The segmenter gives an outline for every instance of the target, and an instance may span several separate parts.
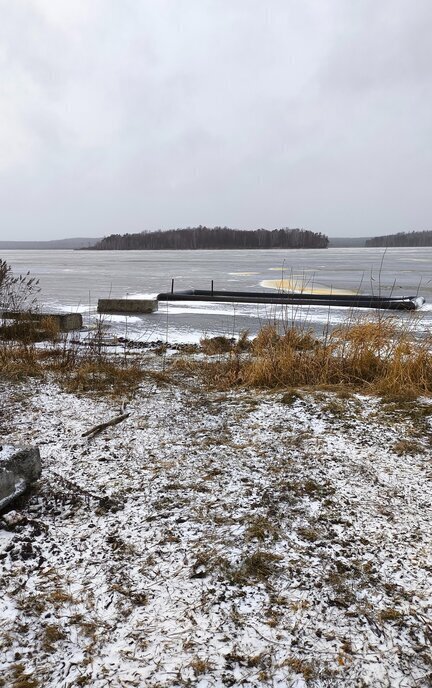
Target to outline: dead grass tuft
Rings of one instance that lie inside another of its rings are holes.
[[[395,608],[387,608],[379,612],[379,617],[381,621],[386,622],[400,622],[403,617],[403,614]]]
[[[37,688],[41,685],[37,679],[27,675],[25,665],[20,662],[12,665],[13,682],[10,684],[12,688]],[[7,686],[6,682],[0,679],[0,686]]]
[[[101,359],[95,360],[83,361],[70,371],[69,375],[65,377],[63,384],[67,391],[72,392],[110,392],[118,394],[125,394],[136,388],[141,382],[145,375],[143,369],[135,362],[124,365],[120,364],[116,361]]]
[[[285,666],[289,667],[297,674],[303,675],[304,679],[308,681],[313,680],[317,675],[316,669],[313,664],[303,659],[296,657],[292,657],[285,659],[281,666]]]
[[[93,392],[123,395],[127,394],[136,389],[146,375],[145,371],[137,360],[126,360],[122,358],[111,359],[106,356],[96,356],[91,353],[80,357],[74,347],[64,346],[48,348],[40,350],[33,346],[20,343],[8,343],[0,346],[0,377],[9,380],[21,380],[30,377],[44,378],[49,373],[69,392]]]
[[[48,624],[45,628],[43,632],[42,641],[42,648],[47,652],[53,652],[55,648],[54,644],[66,637],[64,631],[58,625],[52,624]]]
[[[252,348],[254,353],[258,355],[266,354],[276,348],[280,348],[285,349],[289,348],[298,351],[308,351],[313,350],[319,345],[319,341],[314,337],[312,331],[306,331],[302,328],[298,329],[291,327],[287,329],[280,335],[275,325],[270,324],[263,327],[253,342]]]
[[[221,336],[209,337],[204,337],[200,339],[201,351],[205,354],[210,356],[230,353],[239,354],[243,353],[251,348],[251,344],[248,331],[243,331],[239,336],[237,340],[233,337]]]
[[[259,550],[245,557],[238,568],[232,572],[232,580],[237,583],[245,585],[253,581],[264,581],[280,571],[278,564],[284,557],[268,551]]]
[[[302,395],[296,390],[294,389],[288,391],[284,393],[280,400],[283,404],[287,405],[291,405],[296,401],[302,399]]]
[[[232,351],[234,340],[225,336],[217,336],[209,338],[201,338],[200,343],[201,349],[203,353],[210,356],[215,355],[228,353],[228,352]]]
[[[12,344],[4,345],[0,346],[0,376],[5,379],[12,380],[21,380],[30,377],[43,377],[43,368],[38,357],[37,352],[33,347],[29,347],[24,344]]]
[[[393,451],[400,456],[408,454],[415,454],[424,453],[425,449],[420,443],[413,440],[403,439],[395,443],[393,447]]]
[[[202,659],[196,656],[191,662],[189,666],[194,672],[198,676],[206,673],[212,670],[213,666],[210,661],[206,659]]]
[[[256,516],[248,522],[245,533],[245,538],[248,540],[257,540],[261,542],[265,541],[267,539],[277,540],[280,536],[280,532],[276,525],[271,520],[265,516]]]

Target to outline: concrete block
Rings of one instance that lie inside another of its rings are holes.
[[[98,304],[98,312],[108,314],[142,314],[151,313],[158,310],[158,301],[155,299],[99,299]]]
[[[34,323],[38,324],[42,321],[49,318],[54,322],[60,331],[65,332],[81,329],[83,325],[83,319],[81,313],[72,313],[62,314],[52,313],[36,312],[32,313],[6,311],[1,314],[2,318],[6,320],[25,321],[31,321]]]
[[[58,316],[59,320],[59,327],[60,331],[66,332],[81,329],[83,325],[83,319],[81,313],[68,313],[66,314],[62,314]]]

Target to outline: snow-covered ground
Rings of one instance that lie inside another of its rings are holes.
[[[355,395],[347,398],[326,392],[295,395],[254,391],[209,392],[195,379],[178,375],[169,385],[149,377],[129,403],[130,418],[90,439],[81,436],[89,427],[116,415],[118,403],[109,399],[70,395],[51,383],[29,382],[1,388],[2,407],[1,429],[5,444],[37,444],[43,458],[41,483],[3,521],[0,533],[0,685],[27,688],[215,686],[357,686],[415,687],[432,685],[431,472],[432,407],[427,400],[401,406]]]

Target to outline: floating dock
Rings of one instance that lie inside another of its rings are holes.
[[[232,303],[250,303],[276,305],[308,305],[382,309],[411,311],[420,308],[425,301],[423,297],[415,296],[391,297],[368,295],[358,295],[298,293],[239,292],[211,290],[193,290],[173,291],[158,294],[155,299],[99,299],[98,304],[98,312],[105,314],[147,314],[158,310],[158,302],[177,301],[186,301]]]
[[[299,293],[287,293],[241,292],[221,291],[213,290],[191,290],[161,293],[157,297],[157,301],[204,301],[228,303],[255,303],[288,305],[309,305],[383,309],[396,310],[415,310],[421,307],[426,300],[422,297],[416,296],[392,297],[368,295],[355,295]]]

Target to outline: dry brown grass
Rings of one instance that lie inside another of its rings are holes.
[[[16,345],[7,343],[0,346],[0,376],[5,379],[12,380],[20,380],[29,377],[39,377],[43,374],[43,370],[35,348],[24,344],[18,344]]]
[[[75,393],[78,392],[108,392],[118,394],[124,394],[133,391],[140,383],[146,374],[137,362],[133,362],[126,364],[111,360],[100,359],[102,360],[84,360],[76,365],[63,380],[63,385],[67,391]]]
[[[102,318],[98,321],[96,329],[87,342],[89,350],[83,355],[71,344],[66,335],[61,335],[55,317],[44,316],[38,311],[36,296],[39,290],[38,282],[28,274],[15,276],[6,262],[0,259],[0,292],[3,315],[0,314],[0,380],[16,381],[32,377],[43,377],[49,374],[71,392],[98,392],[119,394],[134,391],[143,378],[144,372],[139,364],[124,357],[112,358],[108,357],[104,349],[104,324]],[[35,343],[46,342],[45,349],[36,348]]]
[[[258,355],[268,352],[269,348],[279,348],[281,345],[285,348],[289,348],[295,351],[310,351],[316,349],[319,345],[319,341],[314,336],[312,332],[301,327],[299,328],[292,327],[286,328],[282,334],[278,333],[277,329],[275,325],[270,324],[263,327],[253,342],[252,348],[254,353]]]
[[[210,661],[207,659],[202,659],[198,657],[194,657],[189,666],[194,672],[196,676],[199,676],[206,673],[210,671],[214,668]]]
[[[307,681],[314,679],[317,675],[317,668],[313,664],[306,660],[296,657],[289,657],[280,665],[289,667],[297,674],[302,674]]]
[[[381,395],[401,401],[432,393],[432,337],[416,340],[408,330],[398,330],[395,319],[379,317],[373,321],[361,321],[341,326],[320,340],[303,328],[290,327],[281,332],[273,325],[266,325],[251,344],[245,331],[237,340],[221,337],[201,340],[201,350],[209,356],[207,360],[198,360],[185,356],[171,364],[169,372],[200,376],[206,386],[227,390],[237,386],[287,390],[305,389],[331,389],[348,393],[354,390]],[[139,360],[122,357],[110,357],[102,350],[91,348],[84,354],[66,340],[59,341],[54,327],[51,331],[51,343],[42,350],[27,342],[0,342],[0,377],[8,379],[21,379],[31,376],[42,376],[50,371],[67,390],[73,392],[123,393],[135,390],[148,372],[144,372]],[[296,401],[293,396],[285,399],[287,404]]]
[[[266,539],[277,540],[280,536],[280,532],[277,526],[269,519],[265,516],[254,516],[246,525],[245,536],[246,540],[257,540],[263,543]]]
[[[44,651],[49,652],[53,652],[55,648],[55,644],[66,637],[65,633],[62,628],[58,625],[53,623],[48,625],[43,629],[42,638],[42,647]]]
[[[252,346],[248,331],[243,331],[238,338],[224,336],[204,337],[200,339],[200,346],[203,353],[210,356],[219,355],[229,353],[239,354],[249,350]]]
[[[68,391],[76,393],[83,392],[92,392],[123,395],[134,391],[143,379],[146,373],[138,360],[131,360],[121,357],[113,358],[103,355],[95,355],[90,351],[80,355],[74,347],[67,345],[53,345],[47,348],[39,349],[30,344],[8,342],[0,345],[0,378],[12,381],[17,381],[32,377],[43,378],[49,375]]]
[[[432,337],[420,341],[413,338],[408,330],[402,331],[398,330],[393,320],[380,317],[375,321],[365,321],[340,327],[323,339],[317,339],[309,332],[293,328],[281,333],[272,325],[264,327],[254,341],[250,353],[243,355],[232,353],[224,359],[216,362],[200,362],[195,364],[210,385],[226,389],[237,385],[275,389],[312,388],[354,389],[402,399],[432,394]],[[193,371],[194,363],[188,368]]]
[[[238,568],[231,571],[231,578],[233,582],[243,585],[248,584],[252,581],[264,581],[280,571],[279,562],[284,558],[281,556],[269,551],[259,550],[245,557]]]
[[[233,340],[225,336],[216,336],[209,338],[210,337],[201,338],[200,343],[201,349],[203,353],[210,356],[215,355],[227,353],[233,350]]]
[[[37,314],[27,313],[24,312],[9,320],[3,320],[0,326],[0,340],[18,342],[29,345],[36,342],[45,341],[53,343],[58,341],[60,334],[59,328],[55,319],[48,316],[42,317],[37,317]]]
[[[414,440],[402,439],[395,443],[393,447],[393,451],[400,456],[417,454],[425,452],[425,448],[418,442]]]
[[[0,686],[4,686],[9,685],[14,688],[38,688],[40,685],[39,681],[35,678],[27,673],[25,665],[20,662],[13,665],[12,669],[13,677],[12,683],[0,682]]]

